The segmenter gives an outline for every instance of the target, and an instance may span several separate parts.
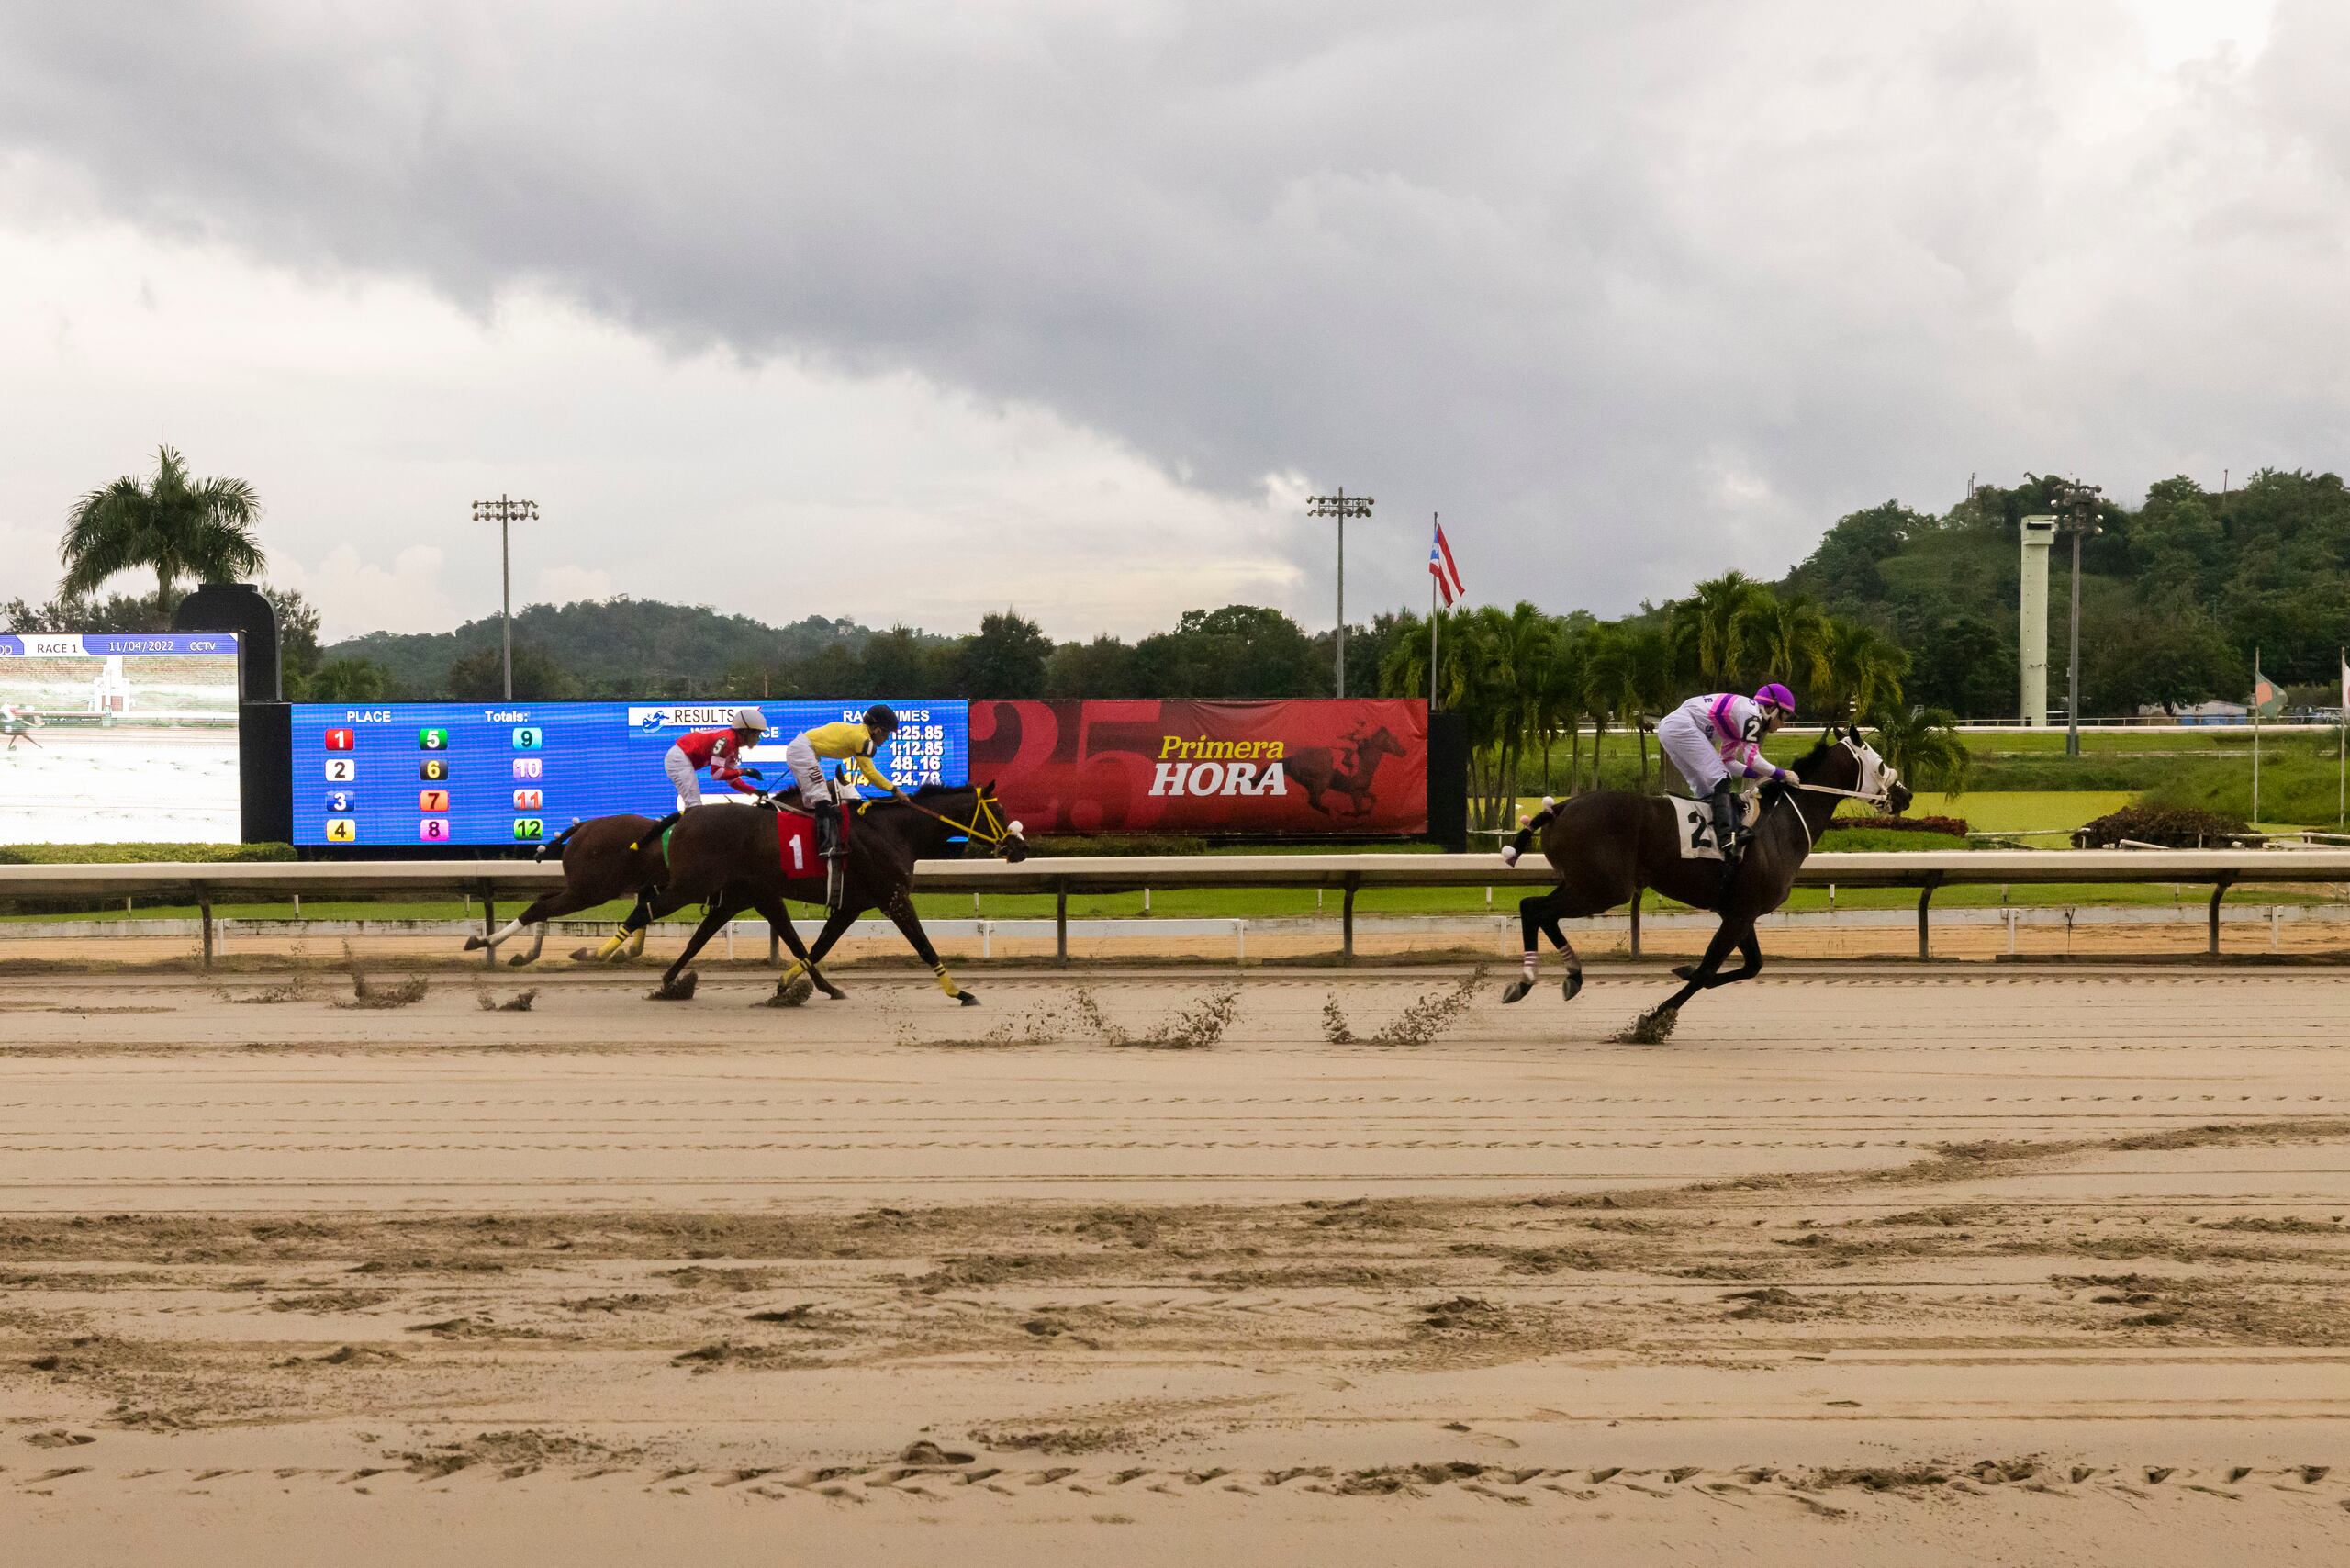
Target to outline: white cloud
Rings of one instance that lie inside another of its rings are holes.
[[[322,609],[323,635],[330,640],[368,630],[404,632],[449,630],[455,622],[456,611],[443,583],[444,552],[436,545],[418,543],[397,549],[387,565],[364,555],[351,543],[335,546],[313,567],[282,552],[272,557],[270,578],[274,586],[294,588]]]
[[[1947,505],[1967,476],[2070,469],[2120,494],[2178,470],[2336,465],[2350,406],[2335,348],[2350,325],[2338,274],[2350,238],[2350,119],[2333,72],[2350,39],[2338,4],[2001,0],[1950,8],[1802,0],[1565,7],[1528,0],[1304,1],[1285,7],[670,4],[653,13],[534,0],[358,7],[218,0],[157,17],[86,5],[0,9],[0,407],[34,461],[0,477],[0,526],[25,526],[167,431],[207,468],[260,481],[294,554],[434,543],[459,613],[494,607],[467,500],[512,490],[547,510],[517,570],[603,573],[620,588],[786,618],[813,612],[967,627],[984,607],[1015,602],[1058,633],[1143,629],[1188,605],[1248,596],[1326,621],[1330,541],[1293,501],[1337,483],[1379,496],[1379,516],[1348,535],[1349,606],[1420,602],[1427,513],[1440,507],[1464,552],[1510,565],[1505,597],[1616,610],[1727,566],[1783,570],[1838,512],[1887,498]]]

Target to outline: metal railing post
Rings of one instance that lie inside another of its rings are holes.
[[[215,935],[212,900],[208,890],[198,890],[197,896],[200,921],[201,967],[207,971],[213,968],[215,955]]]
[[[2209,904],[2208,920],[2208,955],[2215,957],[2221,953],[2221,907],[2222,899],[2232,879],[2223,873],[2216,879]]]
[[[1639,958],[1641,955],[1641,908],[1644,890],[1636,888],[1631,901],[1629,921],[1629,957]]]
[[[1930,903],[1940,880],[1938,875],[1930,875],[1921,888],[1917,910],[1918,956],[1920,960],[1930,959]]]
[[[1056,915],[1057,963],[1065,967],[1069,961],[1068,911],[1068,892],[1065,879],[1056,879]]]
[[[1342,908],[1342,960],[1351,964],[1355,956],[1355,910],[1356,897],[1360,883],[1360,873],[1348,872],[1344,879]]]
[[[486,886],[483,898],[483,932],[485,938],[494,935],[497,929],[497,907],[493,891]],[[497,956],[494,948],[485,946],[483,959],[486,967],[494,970],[497,966]]]

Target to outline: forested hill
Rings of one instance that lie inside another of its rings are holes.
[[[2137,510],[2108,503],[2100,533],[2083,547],[2083,711],[2124,714],[2141,704],[2245,698],[2255,644],[2273,680],[2332,688],[2339,648],[2350,640],[2350,493],[2336,475],[2265,470],[2223,496],[2181,477],[2156,483]],[[1986,488],[1939,518],[1892,502],[1842,518],[1777,588],[1815,597],[1830,612],[1876,622],[1911,654],[1904,688],[1908,700],[1945,705],[1963,716],[2010,716],[2017,703],[2020,518],[2056,511],[2057,478],[2036,478],[2012,489]],[[2071,552],[2062,540],[2051,558],[2051,701],[2063,703]]]
[[[518,680],[525,662],[551,664],[566,677],[565,695],[659,695],[717,689],[730,674],[792,665],[835,648],[853,655],[874,635],[862,624],[811,616],[781,627],[712,609],[621,597],[607,600],[531,605],[513,617]],[[496,660],[500,644],[500,622],[494,616],[464,623],[450,633],[371,633],[322,649],[324,661],[366,659],[382,668],[396,689],[410,693],[437,694],[446,687],[453,666],[469,654]]]

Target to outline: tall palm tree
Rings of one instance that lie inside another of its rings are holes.
[[[1581,719],[1589,700],[1589,634],[1573,631],[1563,622],[1557,623],[1550,655],[1537,680],[1535,716],[1542,745],[1542,789],[1550,791],[1552,745],[1562,728],[1572,735],[1569,793],[1580,761]]]
[[[1972,767],[1972,752],[1955,728],[1955,716],[1946,708],[1906,707],[1897,703],[1877,710],[1875,748],[1918,792],[1939,785],[1948,797],[1963,790]]]
[[[1833,709],[1857,716],[1874,713],[1882,706],[1901,701],[1901,678],[1908,667],[1909,655],[1883,633],[1863,622],[1836,619],[1830,621],[1825,655],[1827,678],[1820,691]]]
[[[1818,690],[1829,678],[1827,658],[1830,627],[1827,616],[1808,596],[1799,594],[1774,600],[1755,616],[1753,629],[1757,656],[1771,678],[1786,682],[1807,695]]]
[[[165,444],[159,449],[157,472],[150,484],[127,476],[86,495],[71,511],[60,552],[66,571],[59,590],[64,597],[84,596],[118,573],[143,566],[156,573],[158,611],[167,617],[178,599],[177,585],[184,578],[231,580],[259,573],[266,562],[252,531],[261,510],[257,495],[244,480],[232,478],[191,479],[180,453]]]
[[[1759,632],[1775,599],[1767,588],[1735,569],[1716,579],[1697,583],[1691,598],[1674,604],[1671,618],[1674,638],[1684,666],[1695,678],[1717,690],[1740,684],[1759,651]]]

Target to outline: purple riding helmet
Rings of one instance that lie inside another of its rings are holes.
[[[1796,704],[1793,695],[1787,687],[1775,681],[1761,687],[1753,696],[1757,705],[1774,707],[1790,718],[1795,715]]]

